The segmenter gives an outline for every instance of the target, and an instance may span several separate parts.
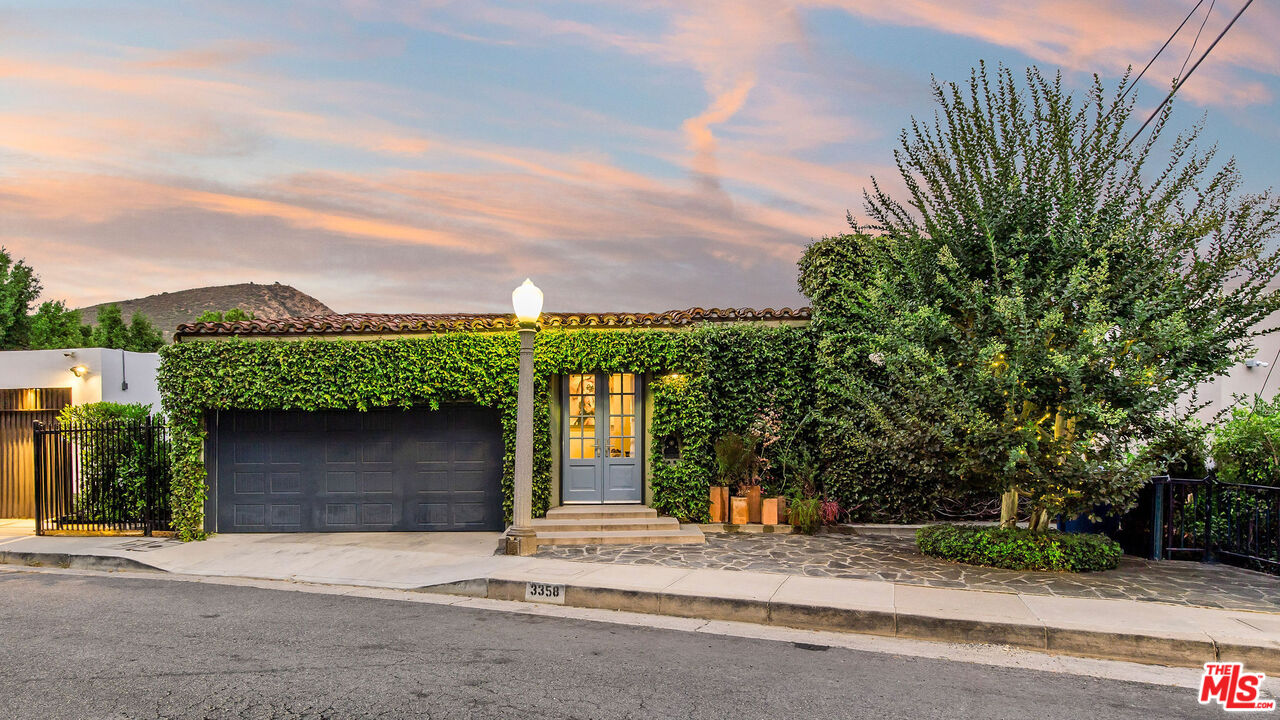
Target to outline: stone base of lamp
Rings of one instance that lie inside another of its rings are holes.
[[[508,530],[503,539],[505,543],[505,555],[526,556],[535,554],[537,550],[537,541],[536,534],[532,529],[520,532],[513,528]]]

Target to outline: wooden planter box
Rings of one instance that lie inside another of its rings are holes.
[[[729,517],[729,488],[725,486],[710,486],[709,523],[723,523],[728,521]]]
[[[762,492],[760,486],[756,485],[747,488],[746,498],[748,506],[749,522],[754,523],[762,523]]]
[[[787,518],[786,497],[774,497],[762,500],[761,518],[761,522],[766,525],[786,524]]]
[[[731,510],[729,523],[737,525],[743,525],[749,523],[748,500],[746,497],[735,496],[730,499]]]

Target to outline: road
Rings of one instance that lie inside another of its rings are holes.
[[[20,718],[734,718],[947,718],[1071,718],[1223,717],[1225,712],[1199,706],[1188,689],[891,654],[429,604],[191,582],[35,572],[0,572],[0,716]]]

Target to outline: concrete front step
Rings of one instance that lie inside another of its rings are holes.
[[[658,511],[643,505],[634,504],[630,505],[569,505],[552,508],[547,512],[546,518],[555,520],[584,519],[592,520],[610,518],[614,519],[627,518],[658,518]]]
[[[679,522],[675,518],[665,517],[639,518],[614,518],[568,519],[551,517],[544,519],[533,519],[532,524],[539,533],[564,531],[569,532],[630,531],[655,531],[680,530]]]
[[[537,531],[537,545],[601,545],[634,544],[701,544],[705,542],[704,534],[695,526],[689,525],[670,530],[613,530],[591,531]]]

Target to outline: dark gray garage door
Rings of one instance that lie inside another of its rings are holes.
[[[499,530],[503,527],[500,494],[502,443],[499,416],[492,410],[470,406],[449,406],[438,411],[402,410],[295,412],[271,411],[222,411],[213,417],[210,438],[215,460],[216,532],[281,532]]]

